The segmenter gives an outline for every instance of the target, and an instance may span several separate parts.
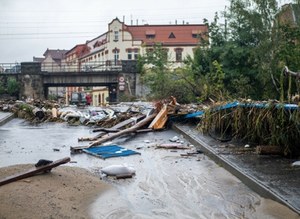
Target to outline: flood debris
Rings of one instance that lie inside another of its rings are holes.
[[[180,143],[175,143],[171,144],[160,144],[156,145],[156,148],[159,149],[190,149],[190,147],[188,146],[183,145]]]
[[[134,175],[136,174],[136,170],[133,167],[129,166],[126,164],[118,165],[118,164],[116,165],[112,165],[105,167],[101,169],[101,173],[105,175],[106,176],[113,176],[117,178],[117,179],[126,178],[130,178]]]

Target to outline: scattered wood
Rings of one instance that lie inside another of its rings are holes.
[[[283,151],[281,147],[280,146],[268,145],[261,145],[256,147],[256,153],[260,155],[283,155]]]
[[[167,114],[168,112],[167,105],[164,105],[160,111],[156,116],[154,120],[151,123],[148,128],[153,129],[161,129],[165,126],[165,122],[166,123],[168,118]]]
[[[104,136],[100,139],[90,143],[90,146],[93,146],[100,145],[105,142],[116,138],[126,134],[129,134],[134,132],[146,125],[153,120],[153,119],[156,115],[156,113],[145,118],[139,122],[137,123],[133,126],[127,129],[120,131],[116,133],[108,134]]]
[[[84,137],[78,138],[78,141],[95,141],[100,138],[107,134],[109,132],[117,132],[121,131],[121,129],[127,126],[131,125],[135,125],[136,123],[137,122],[146,117],[146,115],[140,115],[136,117],[133,117],[117,124],[114,126],[110,128],[97,128],[92,131],[95,132],[101,132],[95,136],[91,137]]]
[[[182,145],[183,144],[159,144],[161,145],[156,145],[156,148],[173,149],[190,149],[190,147]]]
[[[153,114],[149,116],[140,121],[133,126],[129,128],[125,129],[115,133],[109,134],[107,134],[101,137],[101,138],[90,143],[89,146],[83,146],[75,147],[71,147],[71,151],[74,153],[79,152],[83,149],[91,147],[100,145],[105,142],[112,140],[118,137],[122,136],[126,134],[134,133],[139,129],[143,127],[149,123],[155,118],[156,114]]]
[[[103,132],[107,133],[112,132],[119,132],[120,130],[121,129],[111,128],[97,128],[97,132]],[[95,130],[92,131],[95,132]]]
[[[26,178],[33,176],[37,174],[40,174],[45,172],[49,172],[54,168],[58,166],[69,162],[71,158],[67,157],[62,159],[61,159],[48,164],[33,168],[29,170],[22,173],[11,176],[4,179],[0,180],[0,186]]]

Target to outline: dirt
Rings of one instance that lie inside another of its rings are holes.
[[[109,190],[110,186],[105,183],[85,169],[70,167],[57,167],[50,173],[43,174],[17,181],[0,187],[0,195],[1,199],[0,206],[0,218],[5,219],[16,218],[21,219],[44,218],[90,218],[89,211],[90,213],[89,207],[98,196]],[[1,179],[29,169],[33,167],[33,165],[17,165],[6,167],[0,169],[0,177]]]

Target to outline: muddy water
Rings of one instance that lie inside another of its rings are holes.
[[[86,154],[71,155],[69,147],[73,145],[78,145],[77,138],[94,135],[88,127],[74,127],[63,124],[44,124],[37,126],[32,126],[18,119],[16,119],[0,127],[0,167],[23,163],[34,163],[41,158],[55,160],[67,156],[71,156],[72,160],[77,162],[68,165],[86,168],[99,175],[100,168],[113,164],[125,164],[132,165],[136,170],[136,175],[130,179],[115,180],[111,178],[102,178],[115,189],[105,192],[91,207],[91,214],[93,218],[223,218],[298,218],[300,217],[287,208],[273,201],[264,199],[247,187],[236,178],[202,154],[192,157],[183,157],[179,155],[185,151],[175,150],[154,149],[156,143],[169,143],[169,139],[177,135],[174,131],[169,131],[141,134],[131,138],[122,138],[113,143],[138,151],[142,154],[103,160]]]

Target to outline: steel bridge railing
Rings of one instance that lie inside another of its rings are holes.
[[[137,60],[105,60],[107,61],[81,62],[76,61],[74,62],[60,62],[62,63],[56,62],[38,62],[4,63],[0,63],[0,73],[26,73],[26,74],[42,72],[48,73],[57,72],[94,72],[115,71],[119,71],[126,72],[130,73],[137,72]]]
[[[21,64],[16,62],[17,63],[0,63],[0,73],[7,73],[5,74],[14,73],[21,73]]]

